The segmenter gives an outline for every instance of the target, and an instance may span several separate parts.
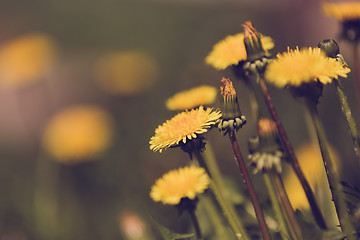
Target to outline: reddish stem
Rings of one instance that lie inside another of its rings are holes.
[[[298,239],[303,239],[302,237],[301,228],[300,228],[296,219],[294,211],[292,207],[284,186],[283,182],[280,175],[276,173],[271,173],[270,176],[272,180],[273,181],[278,194],[279,194],[279,198],[282,204],[282,206],[289,222],[290,227],[291,226],[297,240]]]
[[[301,169],[293,148],[282,124],[276,110],[271,98],[266,84],[262,78],[260,82],[261,89],[265,99],[268,108],[271,115],[277,126],[280,137],[289,156],[290,157],[291,165],[299,180],[300,181],[306,195],[313,214],[315,220],[320,228],[326,230],[327,228],[325,221],[321,212],[316,202],[314,194],[312,190]]]
[[[230,141],[240,170],[245,184],[251,200],[253,205],[258,222],[262,235],[264,240],[271,240],[271,238],[270,233],[266,224],[264,216],[258,199],[253,185],[249,174],[247,170],[246,165],[243,158],[234,132],[230,132],[229,135]]]

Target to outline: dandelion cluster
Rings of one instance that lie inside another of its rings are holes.
[[[1,121],[11,127],[2,127],[3,157],[1,162],[3,182],[0,217],[0,239],[73,239],[85,232],[89,226],[98,228],[87,231],[94,235],[83,238],[140,240],[160,239],[225,240],[248,239],[278,240],[293,239],[360,240],[360,190],[357,173],[360,162],[360,140],[357,123],[359,116],[353,117],[351,107],[360,105],[360,1],[324,1],[320,3],[321,8],[296,4],[296,11],[287,12],[285,16],[299,20],[299,16],[289,16],[304,9],[322,10],[324,14],[306,15],[308,27],[293,25],[298,32],[279,32],[295,22],[284,23],[275,4],[267,4],[261,17],[264,32],[251,21],[234,22],[236,8],[232,9],[222,21],[222,8],[206,7],[208,14],[198,12],[182,25],[194,29],[181,34],[173,19],[162,19],[172,14],[156,7],[156,21],[138,10],[134,23],[143,26],[141,33],[122,19],[123,15],[134,15],[125,9],[103,20],[120,20],[98,32],[92,32],[100,26],[96,18],[88,27],[77,32],[87,14],[79,14],[80,21],[71,28],[52,36],[41,32],[24,33],[13,27],[19,24],[27,30],[39,21],[23,24],[23,19],[28,20],[28,13],[15,23],[4,21],[0,41],[0,95],[4,110]],[[334,27],[335,22],[340,32],[330,38],[311,39]],[[347,91],[357,91],[359,104],[348,102]],[[45,26],[51,32],[59,30],[57,24],[52,23]],[[27,165],[16,169],[20,156]],[[104,210],[94,205],[102,202],[109,204]],[[248,4],[244,10],[247,16],[254,9]],[[26,150],[12,155],[7,150],[18,149]],[[175,11],[187,11],[193,6],[188,5]],[[120,4],[135,9],[137,4]],[[5,14],[17,20],[18,14]],[[75,49],[73,39],[82,49]],[[318,28],[306,33],[309,26]],[[147,203],[150,212],[142,210]],[[14,144],[13,139],[20,139],[19,144]],[[264,18],[277,15],[275,20]],[[108,42],[109,35],[117,38]],[[188,13],[177,16],[189,18]],[[145,194],[139,199],[137,191]],[[47,10],[40,15],[49,16]],[[207,16],[214,20],[203,21]],[[236,34],[230,35],[234,26]],[[16,128],[15,134],[8,133]],[[217,7],[224,3],[217,1]]]

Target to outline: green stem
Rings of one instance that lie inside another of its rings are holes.
[[[199,200],[200,205],[204,208],[204,210],[208,216],[212,226],[213,226],[215,234],[215,240],[217,236],[217,239],[230,240],[232,239],[224,226],[222,219],[222,217],[219,212],[218,208],[216,207],[215,203],[210,197],[205,194],[203,194],[199,196],[200,202]]]
[[[198,161],[200,166],[204,168],[210,177],[211,178],[210,185],[211,188],[221,208],[224,213],[225,218],[228,220],[230,226],[234,233],[238,240],[239,239],[249,240],[249,238],[240,220],[237,216],[236,212],[232,204],[229,203],[224,197],[220,188],[219,187],[218,183],[214,180],[209,168],[204,160],[204,159],[199,151],[195,151],[194,154]]]
[[[220,170],[219,166],[217,162],[211,145],[209,141],[206,141],[206,147],[204,151],[203,150],[202,155],[204,158],[205,163],[211,176],[213,180],[218,186],[218,188],[221,192],[221,194],[228,203],[231,212],[233,212],[236,219],[240,219],[236,212],[234,207],[233,205],[228,198],[224,190],[226,187],[223,180],[223,176]],[[245,237],[244,236],[244,240],[248,238],[247,234],[243,226],[242,222],[236,223],[241,227],[241,231]]]
[[[251,107],[254,118],[254,119],[258,119],[260,114],[258,102],[255,91],[253,84],[252,85],[251,81],[247,81],[246,84],[248,91],[249,98],[250,102],[250,107]]]
[[[276,110],[269,93],[268,89],[264,80],[260,78],[260,86],[268,108],[271,115],[273,119],[276,124],[281,140],[288,154],[291,165],[301,184],[303,188],[307,198],[313,214],[315,220],[319,227],[326,231],[327,227],[325,221],[319,207],[317,203],[313,192],[304,174],[301,169],[293,148],[282,124]]]
[[[350,217],[348,213],[346,202],[342,190],[342,186],[338,174],[332,161],[328,150],[326,136],[318,114],[317,107],[309,103],[307,105],[312,116],[317,134],[318,137],[318,141],[323,159],[324,165],[328,180],[328,182],[332,195],[341,228],[345,235],[347,240],[355,240],[356,238],[354,234],[354,228],[351,221]]]
[[[260,229],[262,235],[264,240],[271,240],[271,236],[268,227],[267,227],[263,213],[253,185],[249,174],[247,170],[246,165],[243,158],[234,132],[230,132],[229,137],[234,153],[236,159],[240,170],[249,195],[253,205],[258,222]]]
[[[57,193],[58,189],[58,176],[59,172],[58,166],[49,159],[48,159],[43,156],[39,156],[36,165],[36,184],[34,194],[35,223],[37,228],[37,232],[41,234],[45,239],[50,239],[58,235],[59,217],[59,206]]]
[[[360,164],[360,147],[358,138],[359,136],[354,118],[353,118],[349,104],[346,96],[343,90],[343,88],[339,80],[334,78],[333,82],[337,90],[337,91],[341,105],[341,107],[345,117],[348,124],[354,147],[354,149],[357,159]]]
[[[202,154],[203,157],[207,167],[209,168],[209,171],[213,180],[218,184],[221,189],[225,189],[225,186],[223,181],[223,177],[220,170],[219,165],[218,165],[211,145],[209,141],[206,141],[206,147]]]
[[[200,240],[201,238],[202,240],[202,236],[198,220],[195,213],[195,209],[188,209],[189,214],[196,234],[196,238]]]
[[[282,237],[282,239],[289,239],[290,235],[287,228],[286,219],[282,210],[279,200],[280,200],[274,186],[273,180],[272,182],[269,175],[266,171],[263,174],[264,181],[267,188],[272,205],[273,208],[280,227],[280,233]]]
[[[301,229],[297,222],[294,211],[292,207],[289,199],[284,186],[280,175],[276,173],[271,173],[270,176],[271,181],[273,182],[279,197],[281,204],[286,215],[287,221],[289,224],[289,228],[292,236],[294,240],[299,240],[303,239]]]
[[[307,127],[308,133],[310,140],[311,144],[317,146],[317,136],[315,128],[313,123],[312,118],[308,109],[305,105],[302,104],[301,106],[302,106],[304,114],[305,124]]]

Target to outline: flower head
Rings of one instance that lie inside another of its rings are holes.
[[[336,18],[338,20],[342,21],[355,20],[359,20],[360,18],[360,2],[352,1],[345,2],[347,1],[343,2],[334,3],[324,2],[323,5],[323,9],[324,11],[328,16]]]
[[[111,94],[134,95],[142,93],[149,89],[156,82],[159,72],[159,67],[157,62],[152,56],[140,51],[124,51],[120,52],[117,52],[106,55],[97,62],[95,69],[96,80],[99,86],[105,91]]]
[[[328,3],[327,2],[323,3],[323,9],[326,14],[330,17],[332,17],[340,21],[342,25],[341,32],[341,37],[347,40],[352,41],[359,41],[360,37],[360,2],[350,1],[351,2]]]
[[[197,109],[194,109],[190,111],[186,111],[179,113],[172,118],[161,125],[155,130],[155,134],[150,140],[150,150],[157,151],[161,152],[169,147],[176,146],[181,143],[185,143],[189,140],[196,139],[198,135],[202,134],[206,132],[214,125],[215,125],[221,116],[220,110],[212,111],[214,109],[210,108],[205,110],[203,106],[201,106]]]
[[[177,93],[166,101],[166,105],[167,109],[172,110],[185,110],[194,108],[199,106],[206,105],[214,103],[215,100],[217,95],[217,89],[212,86],[204,85],[195,88]]]
[[[205,61],[207,64],[212,66],[218,70],[222,70],[232,65],[237,65],[241,61],[247,60],[247,55],[244,43],[244,33],[239,33],[239,34],[227,36],[227,37],[219,42],[215,45],[214,45],[212,50],[209,54],[205,59]],[[274,43],[270,37],[263,36],[261,39],[262,45],[266,51],[271,49],[274,47]]]
[[[60,112],[52,118],[46,127],[43,139],[43,145],[46,150],[55,157],[56,160],[63,163],[75,163],[91,159],[95,155],[100,153],[107,149],[110,143],[112,128],[112,119],[108,113],[99,107],[80,105],[71,107]]]
[[[210,180],[204,169],[199,167],[193,166],[188,166],[186,167],[177,169],[169,172],[165,174],[159,179],[154,184],[151,189],[150,196],[154,201],[158,202],[160,201],[164,204],[169,204],[174,205],[179,204],[182,198],[195,199],[196,195],[201,193],[205,191],[208,187]]]
[[[333,78],[337,79],[340,76],[345,78],[350,71],[350,69],[344,66],[344,64],[335,59],[326,57],[320,48],[316,48],[300,49],[296,48],[295,50],[289,50],[283,54],[278,54],[277,59],[272,61],[267,67],[265,74],[266,80],[280,88],[288,86],[298,87],[304,83],[309,83],[317,81],[321,82],[323,84],[331,83]]]
[[[360,37],[360,2],[351,1],[349,2],[345,2],[333,3],[323,2],[323,8],[324,12],[330,17],[332,17],[340,21],[342,25],[341,32],[341,37],[350,41],[359,41]]]
[[[12,88],[27,85],[39,81],[49,74],[55,63],[56,49],[54,41],[47,35],[39,33],[31,33],[12,40],[0,46],[0,85],[5,88]]]

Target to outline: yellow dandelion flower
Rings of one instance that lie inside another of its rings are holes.
[[[150,196],[153,200],[157,202],[161,202],[164,204],[169,204],[174,205],[179,204],[182,198],[195,199],[196,195],[204,192],[208,187],[210,180],[204,169],[199,167],[193,166],[186,166],[186,167],[173,170],[165,174],[159,179],[154,184],[151,189]]]
[[[302,83],[309,83],[317,80],[324,84],[331,83],[334,78],[336,79],[340,76],[345,78],[350,71],[350,69],[344,66],[344,64],[335,59],[326,57],[320,48],[316,48],[300,49],[296,48],[295,50],[288,50],[287,52],[277,55],[277,58],[268,64],[265,74],[265,79],[269,82],[280,88],[287,86],[299,87]]]
[[[186,111],[179,113],[172,118],[161,125],[155,130],[155,134],[150,140],[150,150],[157,151],[161,152],[169,147],[178,145],[180,142],[184,143],[188,140],[197,138],[199,134],[203,134],[217,122],[221,116],[220,110],[212,111],[212,108],[207,108],[205,111],[202,105],[198,109],[194,109],[190,111]]]
[[[206,64],[210,65],[218,70],[222,70],[232,65],[237,65],[239,62],[247,59],[247,55],[244,43],[244,33],[239,33],[237,34],[228,36],[214,45],[212,50],[209,54],[205,59]],[[261,40],[264,50],[267,51],[274,47],[274,43],[270,37],[263,36]]]
[[[147,90],[156,82],[159,74],[159,66],[155,59],[146,53],[138,51],[124,51],[122,52],[112,53],[101,58],[97,63],[95,67],[95,79],[97,84],[105,91],[111,94],[133,95],[145,92]]]
[[[0,86],[4,88],[12,88],[30,84],[40,80],[48,75],[54,65],[56,48],[52,39],[48,35],[37,33],[31,33],[9,41],[0,46]]]
[[[325,13],[327,15],[336,19],[340,21],[344,21],[359,20],[360,18],[360,2],[350,1],[348,2],[342,2],[334,3],[324,2],[322,6]]]
[[[110,144],[112,132],[112,119],[108,113],[100,107],[88,105],[81,105],[68,108],[60,112],[51,119],[45,129],[43,140],[43,147],[60,162],[67,163],[75,163],[88,160],[107,149]]]
[[[327,179],[322,158],[321,153],[319,149],[316,145],[312,144],[305,144],[295,151],[297,156],[300,166],[304,173],[310,185],[315,191],[315,195],[320,197],[325,198],[325,194],[329,199],[323,199],[325,203],[331,198],[331,194],[328,186]],[[309,205],[306,196],[298,179],[295,174],[291,171],[286,174],[284,178],[285,189],[288,194],[291,203],[294,208],[298,209],[309,209]],[[337,155],[333,149],[330,149],[331,158],[336,165],[340,161]],[[320,205],[324,204],[321,201]],[[319,203],[321,199],[318,199]]]
[[[168,110],[185,110],[194,108],[199,106],[212,104],[215,100],[217,95],[217,88],[212,86],[204,85],[202,86],[196,87],[189,90],[186,90],[178,93],[166,100],[166,106]]]

